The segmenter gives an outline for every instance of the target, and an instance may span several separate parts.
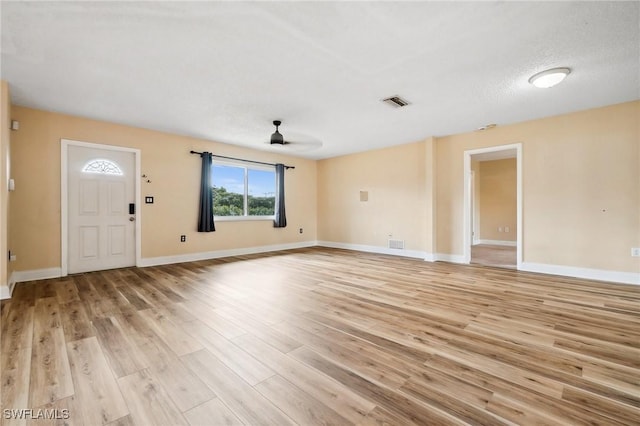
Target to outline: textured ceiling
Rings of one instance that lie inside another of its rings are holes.
[[[0,6],[2,30],[1,78],[8,81],[15,104],[268,150],[279,150],[310,158],[323,158],[473,130],[488,123],[506,124],[632,100],[640,99],[640,2],[136,2],[2,2]],[[573,72],[564,83],[551,89],[537,89],[526,82],[532,74],[558,65],[570,67]],[[298,145],[271,147],[264,143],[273,131],[272,120],[283,119],[281,130],[286,139],[321,140],[322,148],[306,149]],[[398,94],[412,104],[397,110],[379,100]]]

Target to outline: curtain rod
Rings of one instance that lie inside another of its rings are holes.
[[[243,159],[218,155],[212,154],[212,157],[227,159],[240,161],[253,163],[258,164],[274,166],[277,164],[264,162],[249,160]],[[192,154],[196,154],[201,155],[204,153],[191,150],[190,153]],[[295,169],[295,167],[293,166],[284,165],[285,169]]]

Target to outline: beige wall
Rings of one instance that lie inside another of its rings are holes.
[[[626,103],[507,126],[500,126],[490,131],[468,133],[439,138],[437,142],[437,248],[439,253],[462,254],[463,178],[463,152],[466,150],[521,142],[523,147],[523,254],[525,262],[640,273],[640,259],[629,256],[631,247],[640,247],[640,101]]]
[[[640,247],[640,101],[617,105],[505,126],[484,132],[474,132],[432,139],[421,142],[323,160],[318,162],[318,240],[348,244],[386,247],[388,235],[405,240],[407,249],[454,257],[463,255],[463,152],[467,150],[511,144],[521,142],[523,147],[523,262],[640,273],[640,259],[630,257],[630,247]],[[510,223],[496,226],[510,226],[511,233],[497,237],[481,237],[504,240],[516,239],[515,213],[510,213]],[[369,191],[369,202],[359,202],[360,190]]]
[[[14,251],[19,256],[14,268],[18,271],[60,267],[61,257],[60,200],[60,139],[67,139],[141,149],[141,172],[148,176],[152,183],[142,183],[142,196],[155,196],[154,205],[141,204],[142,238],[142,258],[148,258],[270,245],[316,241],[316,162],[308,160],[181,136],[15,106],[12,111],[14,118],[20,121],[20,130],[12,134],[12,159],[17,190],[13,194],[11,208]],[[208,151],[223,155],[268,162],[280,162],[297,167],[286,174],[286,203],[288,226],[282,229],[273,228],[272,221],[218,222],[214,233],[196,233],[200,170],[199,156],[189,154],[189,150]],[[180,234],[187,234],[187,243],[179,243]],[[298,228],[304,228],[304,234],[299,234]]]
[[[517,179],[516,158],[507,159],[478,162],[477,177],[477,199],[479,230],[479,240],[517,241],[517,189],[516,185]]]
[[[318,161],[318,239],[322,241],[382,247],[386,247],[390,238],[404,240],[406,250],[427,251],[429,242],[427,238],[427,188],[425,159],[429,142],[420,142]],[[368,201],[360,201],[360,191],[367,191]]]
[[[462,256],[463,178],[463,152],[467,150],[522,142],[523,150],[523,262],[640,273],[640,259],[630,257],[630,247],[640,247],[640,101],[622,104],[496,128],[490,131],[466,133],[319,161],[306,160],[201,140],[14,106],[11,115],[21,123],[20,131],[11,133],[12,163],[18,191],[11,194],[11,227],[12,249],[18,256],[16,271],[60,267],[60,138],[139,148],[142,152],[142,171],[153,181],[142,186],[142,196],[154,195],[155,205],[142,205],[142,241],[144,258],[316,240],[386,248],[388,237],[405,240],[407,250]],[[190,149],[214,151],[219,154],[296,165],[296,169],[287,173],[287,211],[289,226],[283,230],[273,229],[270,222],[218,222],[216,234],[200,234],[194,231],[197,218],[198,157],[187,154]],[[360,191],[368,191],[369,201],[360,202]],[[179,243],[179,234],[187,234],[188,243]]]
[[[9,223],[9,201],[8,180],[10,177],[10,132],[11,110],[9,88],[6,81],[0,81],[0,189],[0,294],[4,294],[8,295],[8,288],[3,288],[7,286],[12,269],[12,265],[8,260],[7,252],[11,248],[8,223]]]

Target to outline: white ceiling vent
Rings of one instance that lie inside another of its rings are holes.
[[[495,123],[491,123],[480,127],[475,130],[478,131],[483,131],[492,129],[496,127],[497,126]]]
[[[386,98],[381,101],[384,102],[394,107],[403,107],[409,105],[409,102],[405,100],[398,96],[391,96],[393,97]]]

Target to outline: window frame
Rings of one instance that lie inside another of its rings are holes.
[[[221,216],[215,215],[215,209],[214,212],[214,221],[271,221],[275,220],[275,205],[274,207],[274,215],[256,215],[252,216],[248,215],[249,170],[268,171],[274,173],[274,197],[277,197],[276,176],[275,167],[266,165],[252,164],[246,162],[227,159],[219,160],[214,158],[212,161],[211,170],[212,176],[210,185],[212,189],[214,186],[214,176],[215,178],[214,168],[216,165],[221,166],[235,167],[244,169],[244,183],[243,206],[244,215],[240,216]]]
[[[94,158],[94,159],[87,161],[84,165],[81,170],[82,173],[95,174],[110,176],[124,176],[124,173],[118,163],[112,160],[103,158]],[[92,165],[96,164],[101,163],[98,169],[93,169]],[[109,166],[110,168],[105,167],[105,164]]]

